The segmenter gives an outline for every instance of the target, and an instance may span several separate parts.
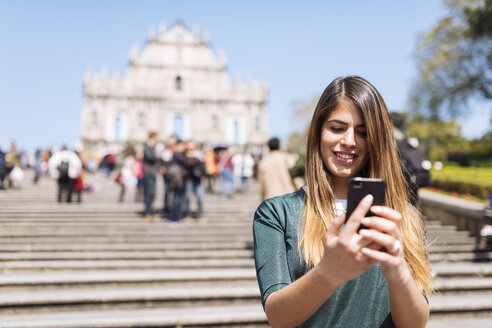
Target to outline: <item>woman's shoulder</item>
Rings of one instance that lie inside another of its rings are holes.
[[[280,219],[284,222],[287,217],[293,216],[297,218],[298,214],[300,213],[304,206],[305,200],[305,193],[302,188],[294,192],[274,197],[267,199],[260,204],[257,209],[255,215],[255,220],[262,219]]]

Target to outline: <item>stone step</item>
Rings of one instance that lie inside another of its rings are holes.
[[[23,314],[19,315],[1,315],[0,320],[3,328],[70,328],[91,327],[95,328],[116,327],[238,327],[264,327],[267,323],[266,318],[260,303],[249,304],[212,306],[193,307],[177,309],[167,308],[106,311],[97,311],[58,313]]]
[[[58,285],[85,284],[96,284],[117,283],[121,284],[128,283],[172,282],[201,281],[209,281],[242,280],[246,279],[256,281],[256,273],[254,268],[221,268],[219,269],[164,269],[158,270],[154,269],[144,270],[120,270],[116,271],[112,270],[82,271],[84,272],[74,271],[40,272],[26,273],[5,273],[0,276],[0,286],[38,286],[47,285],[54,286]]]
[[[474,244],[458,245],[453,245],[447,244],[449,245],[431,245],[429,250],[433,253],[457,253],[484,252],[491,251],[486,249],[478,247]]]
[[[427,225],[427,230],[428,232],[441,231],[445,231],[450,232],[457,231],[457,227],[456,226],[448,225]]]
[[[178,235],[172,234],[163,236],[161,235],[126,235],[92,236],[76,236],[68,237],[62,236],[40,237],[6,237],[0,238],[0,245],[3,244],[12,245],[17,243],[22,245],[29,244],[54,244],[77,243],[87,244],[118,243],[128,243],[132,244],[137,243],[146,243],[179,242],[226,242],[251,241],[252,238],[250,234],[220,235],[205,235],[201,234],[192,237],[192,240],[187,240],[183,234]]]
[[[485,312],[473,312],[470,314],[449,314],[439,315],[437,314],[431,315],[427,328],[465,328],[469,327],[478,328],[490,328],[492,320],[492,314]]]
[[[480,294],[472,293],[474,294],[441,295],[437,294],[430,297],[429,302],[430,309],[432,314],[444,314],[457,313],[482,312],[486,311],[490,313],[492,310],[491,293]]]
[[[475,245],[477,242],[476,238],[470,237],[460,237],[452,238],[450,237],[446,239],[448,240],[444,240],[440,238],[436,239],[432,241],[429,246],[440,245],[438,246],[447,245]]]
[[[492,277],[474,277],[472,278],[465,278],[453,279],[445,278],[447,279],[440,278],[436,279],[433,286],[439,293],[450,292],[456,292],[463,291],[461,292],[476,291],[492,291],[492,281]],[[492,292],[488,295],[490,295],[492,301]]]
[[[180,250],[220,250],[224,249],[233,250],[239,250],[251,248],[251,243],[245,241],[231,242],[226,241],[218,242],[195,242],[190,240],[177,243],[162,242],[160,243],[145,243],[142,239],[142,243],[111,243],[89,244],[76,244],[78,243],[67,244],[0,244],[0,252],[57,252],[80,251],[115,251],[122,252],[145,251],[159,251],[163,250],[167,251]]]
[[[254,267],[254,259],[245,258],[243,259],[183,259],[161,260],[95,260],[75,261],[71,260],[61,261],[6,261],[0,262],[0,270],[3,272],[17,272],[36,271],[73,270],[92,270],[101,269],[105,270],[109,269],[113,270],[130,269],[168,269],[179,268],[188,269],[193,268],[197,269],[214,268],[250,268]]]
[[[150,223],[139,222],[133,226],[127,225],[102,225],[98,226],[84,225],[76,226],[78,225],[69,226],[71,225],[47,227],[18,228],[12,227],[7,228],[0,226],[0,236],[22,236],[63,235],[100,235],[104,234],[119,235],[124,234],[128,235],[135,234],[169,234],[176,235],[180,234],[189,236],[199,234],[229,234],[246,233],[252,235],[252,225],[237,224],[233,225],[225,224],[190,224],[183,222],[176,226],[172,226],[166,221],[156,222],[155,221]]]
[[[215,301],[224,301],[224,303],[233,299],[237,301],[242,300],[252,300],[257,303],[261,303],[259,290],[256,281],[252,280],[251,282],[242,282],[231,285],[220,286],[216,284],[185,286],[138,286],[128,287],[124,285],[118,287],[108,288],[99,285],[89,289],[74,289],[70,288],[60,289],[47,289],[43,290],[2,292],[0,296],[0,308],[11,307],[29,307],[40,306],[83,305],[85,306],[109,303],[126,303],[167,302],[163,307],[173,308],[176,302]]]
[[[68,227],[62,230],[53,231],[53,229],[11,231],[7,232],[0,230],[0,239],[5,237],[10,238],[18,238],[43,237],[50,238],[69,237],[73,236],[78,237],[100,237],[117,238],[123,236],[134,236],[135,238],[158,237],[166,238],[168,236],[179,236],[185,238],[191,238],[199,236],[211,236],[215,235],[222,236],[252,236],[252,231],[251,227],[235,227],[215,225],[209,229],[201,229],[183,224],[177,227],[171,227],[163,222],[163,227],[159,227],[157,223],[151,223],[147,229],[120,229],[114,228],[100,229],[83,228],[71,229]]]
[[[484,262],[488,262],[492,261],[492,252],[488,251],[487,252],[465,253],[448,253],[430,254],[429,257],[430,262],[461,262],[466,261],[479,262],[483,261]]]
[[[165,259],[227,259],[253,258],[253,250],[233,250],[221,249],[223,250],[189,251],[168,251],[164,250],[160,251],[130,252],[108,252],[104,251],[98,252],[42,252],[35,253],[29,252],[0,253],[0,261],[14,261],[67,260],[108,260],[112,259],[125,260],[139,259],[137,260]]]
[[[225,240],[217,241],[207,240],[209,241],[196,241],[177,238],[174,242],[156,241],[149,242],[143,238],[130,242],[121,242],[112,241],[108,239],[90,243],[78,243],[74,242],[70,244],[64,242],[34,243],[0,243],[0,252],[57,252],[80,251],[111,251],[128,252],[149,250],[150,251],[157,251],[164,250],[168,251],[175,250],[214,250],[227,249],[231,250],[248,249],[252,247],[252,242],[246,236],[242,236],[244,240],[238,241]],[[477,254],[490,252],[490,249],[478,248],[473,245],[455,245],[437,246],[430,246],[431,255],[450,254],[456,255],[472,253]]]
[[[84,304],[94,303],[155,302],[188,301],[230,299],[240,300],[249,299],[255,299],[259,302],[259,293],[256,281],[252,278],[249,282],[239,282],[232,285],[208,285],[178,286],[161,285],[157,286],[126,286],[120,283],[114,288],[98,285],[88,288],[79,289],[69,288],[62,289],[26,290],[22,291],[16,290],[9,292],[4,290],[0,295],[0,307],[18,306],[51,305]],[[480,297],[484,296],[483,291],[492,289],[492,279],[472,279],[436,280],[435,287],[440,294],[431,297],[432,304],[447,292],[472,291],[481,291]],[[239,279],[246,279],[242,275]],[[128,281],[128,283],[135,283],[135,281]],[[80,284],[85,283],[80,280]],[[486,295],[492,296],[492,293]]]
[[[16,231],[28,229],[30,230],[39,230],[54,229],[58,230],[63,229],[67,229],[73,227],[99,229],[103,228],[120,229],[130,229],[149,230],[151,227],[139,218],[136,218],[132,221],[121,223],[108,221],[92,222],[83,222],[79,221],[71,222],[67,219],[64,223],[55,222],[35,223],[24,223],[20,222],[4,223],[0,223],[0,228],[4,231]],[[191,228],[196,228],[202,230],[214,230],[219,226],[230,229],[247,228],[251,228],[252,232],[252,222],[245,221],[225,222],[224,221],[216,222],[211,221],[207,219],[187,219],[182,222],[182,227]],[[155,217],[153,223],[152,230],[158,227],[168,229],[168,221]]]
[[[479,263],[459,262],[452,263],[444,262],[439,263],[432,263],[431,269],[435,273],[437,277],[444,277],[448,278],[457,277],[468,277],[472,276],[483,277],[488,277],[492,276],[492,263],[490,262]]]
[[[428,231],[428,238],[429,242],[431,242],[436,238],[445,238],[464,237],[470,237],[470,233],[467,231],[449,231],[443,230],[445,231]]]

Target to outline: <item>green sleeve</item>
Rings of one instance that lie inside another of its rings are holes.
[[[289,272],[285,239],[285,233],[286,211],[278,210],[278,206],[275,202],[279,198],[274,198],[265,201],[259,206],[255,213],[253,225],[254,245],[254,253],[257,277],[262,298],[263,307],[267,298],[270,294],[284,287],[292,282]]]

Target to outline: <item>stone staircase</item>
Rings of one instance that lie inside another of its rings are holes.
[[[484,327],[492,327],[492,250],[488,248],[478,238],[470,237],[468,231],[457,231],[455,226],[444,226],[438,221],[428,221],[429,239],[432,243],[430,257],[432,269],[435,276],[434,286],[436,293],[430,297],[431,318],[428,327],[433,328]]]
[[[117,202],[118,186],[98,174],[89,177],[95,185],[96,193],[83,195],[83,203],[59,204],[55,202],[55,182],[45,178],[36,186],[25,180],[21,188],[10,190],[0,196],[0,327],[268,327],[261,305],[254,267],[251,226],[254,211],[260,200],[255,190],[226,199],[216,195],[206,194],[204,200],[205,216],[199,220],[187,219],[176,228],[157,218],[151,223],[145,223],[136,214],[143,206],[132,201]],[[436,277],[436,287],[440,292],[430,298],[432,315],[429,327],[467,327],[471,321],[474,327],[490,327],[492,316],[492,267],[489,250],[475,250],[476,240],[450,226],[441,226],[438,221],[429,221],[429,240],[435,240],[430,257]],[[159,190],[155,205],[160,206],[163,192]]]

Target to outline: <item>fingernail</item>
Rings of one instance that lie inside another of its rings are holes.
[[[362,248],[361,247],[361,252],[366,255],[369,255],[372,251],[368,248],[364,248],[366,247]]]
[[[364,201],[367,204],[372,204],[373,198],[374,197],[370,194],[369,194],[365,196]]]
[[[382,209],[382,207],[380,206],[372,206],[371,209],[371,211],[375,212],[376,211],[381,211]]]
[[[360,235],[365,236],[370,236],[371,234],[371,232],[365,229],[361,229],[359,232]]]
[[[371,223],[371,219],[367,218],[364,218],[361,220],[362,224],[367,225]]]

